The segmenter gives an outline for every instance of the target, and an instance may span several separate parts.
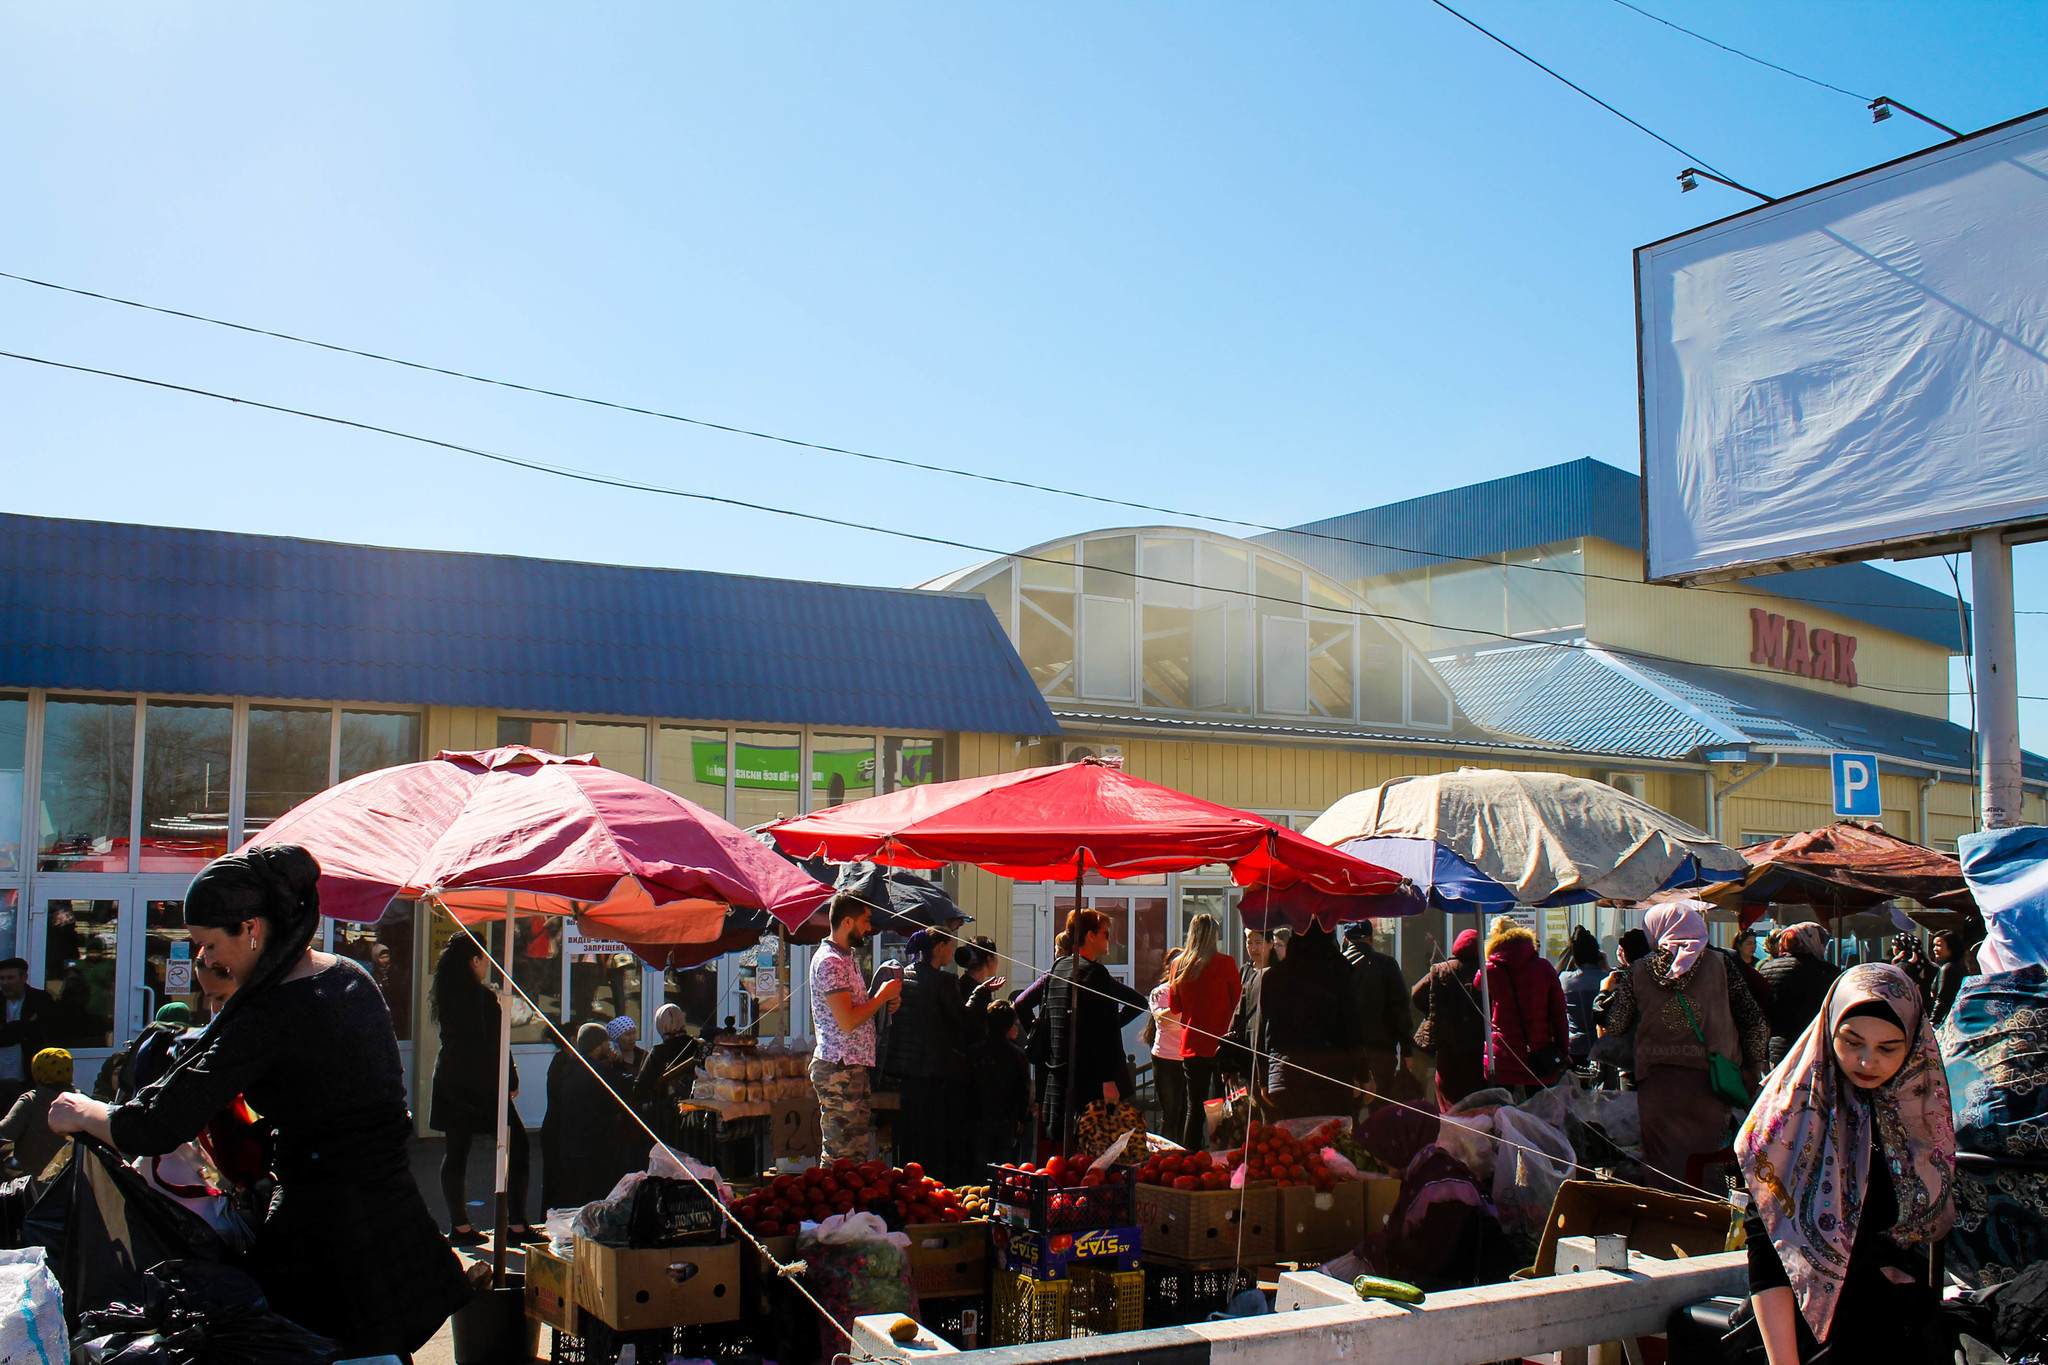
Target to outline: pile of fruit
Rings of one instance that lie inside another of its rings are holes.
[[[1030,1174],[1044,1174],[1052,1186],[1059,1187],[1097,1187],[1105,1184],[1106,1178],[1102,1171],[1092,1169],[1088,1159],[1078,1156],[1065,1156],[1055,1155],[1047,1161],[1042,1169],[1030,1162],[1021,1163],[1011,1168]]]
[[[1140,1183],[1186,1190],[1221,1190],[1229,1187],[1229,1169],[1216,1161],[1208,1151],[1191,1152],[1159,1152],[1149,1157],[1141,1168],[1138,1177]]]
[[[759,1237],[797,1233],[801,1223],[859,1211],[879,1214],[893,1231],[906,1225],[964,1221],[968,1217],[962,1196],[924,1175],[921,1165],[913,1162],[898,1170],[874,1161],[863,1163],[841,1160],[829,1166],[814,1167],[800,1173],[779,1175],[732,1206],[733,1217]]]
[[[1248,1182],[1270,1182],[1282,1187],[1311,1186],[1319,1190],[1330,1190],[1338,1180],[1324,1164],[1321,1154],[1342,1130],[1340,1121],[1331,1119],[1304,1138],[1296,1139],[1284,1129],[1254,1122],[1248,1128],[1245,1146],[1226,1153],[1227,1168],[1234,1170],[1240,1163],[1246,1165]]]
[[[986,1219],[994,1216],[994,1206],[991,1199],[991,1187],[987,1185],[960,1187],[954,1192],[959,1196],[960,1208],[965,1217],[971,1219]]]

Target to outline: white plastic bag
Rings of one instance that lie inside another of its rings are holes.
[[[69,1355],[61,1293],[55,1278],[46,1263],[46,1252],[41,1246],[14,1250],[0,1250],[0,1361],[8,1365],[66,1365]]]
[[[717,1169],[699,1162],[685,1154],[674,1154],[662,1143],[655,1143],[650,1149],[646,1174],[657,1177],[686,1180],[695,1177],[714,1190],[721,1203],[729,1204],[733,1203],[733,1192],[723,1181]]]
[[[877,1215],[865,1212],[831,1216],[819,1223],[804,1225],[803,1240],[832,1245],[848,1245],[865,1241],[886,1241],[906,1251],[911,1247],[911,1240],[907,1234],[888,1230],[885,1222]]]
[[[1496,1209],[1502,1223],[1540,1231],[1550,1212],[1559,1186],[1573,1172],[1574,1152],[1563,1132],[1517,1109],[1503,1106],[1493,1114],[1500,1141],[1492,1188]]]

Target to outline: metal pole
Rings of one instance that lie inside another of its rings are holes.
[[[1079,1097],[1076,1087],[1076,1071],[1078,1044],[1078,980],[1082,960],[1077,943],[1072,956],[1068,994],[1068,1057],[1065,1084],[1062,1088],[1064,1097],[1061,1138],[1061,1157],[1070,1155],[1071,1141],[1079,1111]],[[1086,849],[1077,852],[1075,880],[1075,913],[1083,908]]]
[[[1981,806],[1983,826],[1989,830],[2020,825],[2022,784],[2011,549],[1998,530],[1975,532],[1971,538],[1972,598],[1972,631],[1981,740]]]
[[[516,952],[516,892],[506,892],[505,934],[499,993],[500,997],[497,1135],[495,1161],[495,1224],[493,1234],[493,1287],[504,1288],[506,1279],[507,1236],[511,1215],[508,1186],[511,1106],[512,1006],[515,998],[509,976]],[[451,1211],[451,1217],[459,1217],[459,1211]]]
[[[1479,940],[1478,946],[1480,961],[1479,977],[1481,990],[1482,1024],[1485,1043],[1483,1060],[1486,1079],[1490,1081],[1495,1067],[1494,1032],[1491,1022],[1490,993],[1487,968],[1485,909],[1483,904],[1476,907],[1476,918]]]

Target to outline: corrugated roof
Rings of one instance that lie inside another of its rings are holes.
[[[1562,750],[1667,759],[1698,758],[1702,750],[1728,748],[1874,752],[1901,761],[1964,771],[1970,767],[1971,735],[1967,728],[1948,721],[1707,666],[1614,655],[1598,648],[1570,649],[1531,644],[1437,656],[1438,673],[1456,691],[1460,707],[1476,721]],[[2048,779],[2048,758],[2029,753],[2023,755],[2024,776],[2033,781]]]
[[[1058,724],[981,597],[481,554],[368,547],[285,538],[0,514],[0,683],[31,686],[488,707],[511,710],[1025,734],[1058,734]]]
[[[1591,459],[1579,460],[1325,519],[1252,538],[1291,555],[1340,580],[1351,582],[1445,562],[1442,556],[1479,557],[1592,535],[1640,552],[1643,542],[1640,476]],[[1961,636],[1953,598],[1865,563],[1853,563],[1743,579],[1747,586],[1811,604],[1959,652]]]

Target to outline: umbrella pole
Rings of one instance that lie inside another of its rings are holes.
[[[516,920],[515,893],[508,890],[506,898],[504,965],[501,969],[497,1099],[498,1103],[495,1163],[495,1223],[493,1235],[493,1288],[503,1288],[506,1282],[507,1238],[510,1216],[508,1187],[511,1107],[512,1007],[514,996],[508,974],[516,953]]]
[[[1068,1056],[1062,1121],[1061,1154],[1063,1158],[1070,1154],[1072,1138],[1079,1112],[1080,1099],[1076,1086],[1076,1071],[1078,1048],[1078,981],[1080,956],[1077,944],[1074,953],[1075,965],[1070,971],[1068,1011]],[[1085,849],[1077,853],[1075,883],[1075,912],[1084,907],[1083,897],[1086,853]]]
[[[1494,1041],[1494,1032],[1491,1022],[1490,991],[1487,967],[1485,909],[1483,904],[1476,909],[1476,928],[1478,932],[1481,964],[1479,972],[1481,1003],[1485,1044],[1483,1060],[1486,1080],[1492,1079],[1496,1064]]]

